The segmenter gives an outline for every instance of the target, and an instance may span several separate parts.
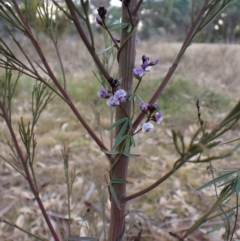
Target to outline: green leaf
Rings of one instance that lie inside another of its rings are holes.
[[[123,155],[131,158],[132,156],[132,158],[136,157],[140,157],[140,155],[138,154],[134,154],[123,152],[122,153]]]
[[[134,140],[133,136],[131,136],[131,144],[134,148],[136,146],[135,139]]]
[[[111,46],[99,51],[100,52],[97,52],[98,55],[106,52],[113,48],[115,45],[113,45]]]
[[[236,171],[233,171],[226,173],[214,179],[207,183],[196,189],[196,191],[199,191],[209,186],[213,185],[218,182],[222,180],[231,176],[236,173]]]
[[[230,152],[232,153],[236,151],[240,148],[240,143],[234,147]]]
[[[115,191],[112,185],[111,186],[111,182],[109,185],[109,189],[112,197],[114,199],[115,203],[119,210],[121,210],[120,205],[120,203],[118,199]]]
[[[128,96],[128,100],[131,101],[134,99],[135,95],[135,93],[133,93]]]
[[[113,150],[121,143],[122,139],[122,138],[126,138],[128,136],[126,135],[123,136],[123,135],[126,131],[129,125],[128,117],[127,119],[123,125],[122,126],[122,127],[117,136],[113,147]]]
[[[140,217],[141,219],[146,220],[146,221],[151,223],[156,226],[157,226],[157,223],[151,219],[141,214],[143,212],[140,210],[133,210],[132,208],[131,212],[136,215]]]
[[[114,155],[119,154],[119,151],[110,151],[102,149],[100,149],[101,151],[107,154]]]
[[[222,144],[227,144],[240,140],[240,138],[238,138],[224,143]]]
[[[131,144],[131,136],[128,135],[126,139],[126,142],[125,143],[123,152],[127,152],[125,153],[129,152]]]
[[[234,214],[234,212],[231,213],[227,215],[227,216],[222,219],[221,220],[221,221],[225,221],[230,219]]]
[[[95,238],[89,237],[84,237],[70,236],[70,238],[69,236],[67,240],[70,241],[99,241]]]
[[[101,202],[103,198],[105,193],[108,186],[109,185],[105,185],[104,188],[101,193],[99,197],[99,202]]]
[[[109,31],[118,31],[123,29],[129,26],[131,24],[127,23],[116,23],[118,24],[113,24],[108,26]]]
[[[234,179],[231,179],[217,186],[218,187],[226,186],[227,185],[231,183],[235,183],[233,182],[237,179],[236,178],[232,178]]]
[[[115,150],[115,148],[119,145],[126,139],[128,135],[120,136],[118,135],[113,146],[113,150]]]
[[[223,227],[224,227],[224,224],[221,224],[214,227],[214,228],[207,232],[207,234],[209,234],[218,230]]]
[[[240,172],[238,172],[238,178],[236,188],[236,194],[239,194],[240,190]]]
[[[111,184],[117,184],[126,183],[126,180],[122,179],[112,179],[111,182]]]
[[[130,119],[128,119],[129,123],[129,127],[132,127],[132,120]]]
[[[129,24],[127,29],[127,33],[130,33],[132,30],[132,25]]]
[[[126,117],[124,117],[118,120],[107,129],[110,130],[119,125],[126,121],[128,118]]]
[[[99,241],[102,234],[106,225],[107,221],[105,220],[99,233],[98,236],[97,240]]]
[[[129,214],[133,221],[136,227],[140,230],[141,230],[141,228],[138,223],[135,217],[135,213],[130,210],[129,209]]]

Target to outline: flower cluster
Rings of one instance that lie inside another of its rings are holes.
[[[103,86],[100,87],[100,91],[97,93],[98,97],[102,98],[107,99],[107,105],[114,107],[120,105],[120,102],[124,102],[127,94],[125,90],[121,89],[119,89],[115,91],[113,91],[115,89],[121,84],[122,80],[122,78],[118,79],[115,79],[115,81],[112,77],[109,81],[110,84],[112,88],[112,91],[111,91],[106,90]]]
[[[150,71],[151,67],[155,65],[160,61],[156,60],[153,62],[151,62],[149,58],[144,55],[143,54],[141,61],[141,65],[136,67],[133,69],[133,73],[136,78],[141,79],[143,75],[144,75],[146,71]]]
[[[139,108],[145,113],[146,113],[147,117],[148,117],[146,122],[143,124],[142,128],[142,132],[151,132],[154,127],[154,125],[150,122],[148,121],[153,121],[157,123],[158,124],[160,124],[163,119],[162,112],[158,110],[158,108],[157,104],[149,105],[151,104],[142,102],[139,104]]]

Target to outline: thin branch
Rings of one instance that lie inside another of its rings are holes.
[[[51,1],[66,15],[72,22],[73,20],[70,14],[62,7],[54,0]]]
[[[12,227],[18,229],[27,234],[30,236],[34,237],[36,239],[43,241],[47,241],[47,240],[36,235],[31,233],[24,229],[18,226],[17,225],[10,222],[5,219],[0,219],[0,222],[7,224]]]
[[[2,112],[3,116],[4,119],[8,128],[15,147],[16,151],[24,169],[25,175],[26,175],[26,179],[28,182],[34,196],[37,202],[45,220],[48,226],[51,233],[56,241],[60,241],[55,231],[49,218],[43,205],[42,201],[39,196],[38,192],[37,192],[35,187],[31,176],[28,167],[27,160],[25,159],[21,149],[19,145],[14,131],[12,127],[11,123],[9,119],[6,111],[4,106],[1,101],[0,104],[0,108]]]
[[[87,28],[90,35],[91,43],[93,49],[95,48],[94,39],[92,30],[89,18],[89,13],[87,11],[86,7],[83,6],[84,4],[83,0],[81,0],[81,1],[83,8],[84,14],[85,12],[86,22]],[[89,2],[88,0],[86,4],[89,4]]]
[[[162,183],[166,180],[182,166],[183,166],[184,163],[193,156],[193,154],[188,156],[183,159],[183,158],[178,159],[175,163],[177,163],[178,164],[158,180],[148,187],[142,190],[131,195],[127,196],[120,201],[123,203],[125,203],[140,196],[141,196],[146,193],[152,190]]]
[[[233,240],[233,235],[234,235],[237,223],[238,215],[238,197],[239,193],[236,192],[236,211],[234,224],[232,234],[230,240],[231,241]]]
[[[229,219],[226,220],[227,224],[227,238],[226,240],[230,239],[229,238],[230,232],[230,223]],[[210,160],[209,164],[210,162],[210,170],[212,177],[213,181],[215,178],[215,177],[213,169],[212,163]],[[224,215],[226,218],[227,216],[227,214],[224,210],[221,204],[219,205],[220,209]],[[214,186],[216,197],[219,198],[219,197],[217,190],[217,186],[215,182],[214,185]]]
[[[140,7],[143,2],[143,0],[139,0],[135,8],[132,12],[133,17],[135,15],[136,15]]]
[[[72,0],[65,0],[66,3],[69,9],[73,19],[73,21],[78,32],[81,38],[85,45],[92,57],[95,63],[98,67],[108,82],[111,78],[111,77],[100,60],[98,56],[93,48],[90,43],[85,33],[77,16],[76,11],[74,7],[74,2],[73,4]]]
[[[38,43],[34,37],[29,26],[24,17],[16,1],[17,0],[12,0],[17,13],[22,21],[22,22],[27,25],[25,26],[28,31],[28,36],[36,50],[41,60],[47,71],[49,76],[52,80],[65,99],[67,103],[75,115],[86,130],[99,147],[104,150],[108,150],[88,124],[84,119],[77,109],[76,107],[67,93],[61,85],[54,74],[47,61]],[[73,10],[74,14],[74,21],[78,21],[76,22],[79,23],[77,17],[74,11]],[[111,78],[103,66],[103,70],[107,73],[105,73],[107,77]],[[110,155],[106,153],[106,155],[110,160]],[[86,41],[87,40],[88,41],[86,37],[84,33],[83,33]],[[83,31],[80,24],[80,30],[83,32]],[[102,64],[97,56],[98,61]],[[88,42],[88,46],[90,46],[91,47],[89,42]],[[68,1],[70,0],[65,0]]]
[[[174,73],[177,67],[179,62],[182,57],[188,46],[188,43],[200,22],[203,14],[204,14],[205,11],[207,6],[208,6],[209,0],[205,0],[199,13],[196,19],[190,28],[183,44],[176,59],[171,67],[170,67],[168,72],[160,85],[154,94],[149,102],[149,104],[153,104],[158,98],[167,84]],[[133,131],[136,130],[136,129],[145,116],[143,112],[141,113],[140,113],[133,124]]]

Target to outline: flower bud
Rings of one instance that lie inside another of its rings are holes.
[[[98,17],[96,17],[96,21],[99,25],[103,26],[102,20]]]
[[[107,12],[107,10],[104,6],[100,6],[97,10],[99,15],[102,20],[105,20],[105,16]]]
[[[149,104],[148,109],[150,113],[152,113],[158,110],[158,104],[156,103],[152,105],[150,105]]]

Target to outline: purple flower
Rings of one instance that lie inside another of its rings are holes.
[[[109,96],[108,92],[102,85],[100,88],[100,91],[97,93],[98,97],[103,98],[108,98]]]
[[[121,89],[119,91],[118,89],[115,93],[113,97],[112,95],[109,99],[108,98],[107,105],[115,107],[115,106],[120,105],[120,102],[124,102],[125,100],[126,93],[125,90]]]
[[[148,111],[149,103],[146,103],[142,102],[140,103],[139,104],[139,108],[143,111]]]
[[[120,104],[118,100],[117,102],[114,98],[114,96],[111,96],[107,101],[107,105],[115,107],[115,106]]]
[[[154,119],[154,121],[158,123],[156,124],[160,124],[163,119],[162,113],[163,112],[159,111],[155,114]]]
[[[144,70],[141,66],[138,66],[134,68],[133,71],[134,76],[139,79],[143,76],[145,71]]]
[[[139,39],[135,39],[135,44],[138,44],[139,43]]]
[[[116,36],[113,36],[114,43],[115,42],[120,43],[120,39]]]
[[[150,59],[144,55],[143,54],[141,61],[141,66],[138,66],[133,69],[134,76],[139,79],[144,75],[145,71],[150,71],[151,67],[155,65],[160,61],[156,60],[154,62],[150,62]]]
[[[102,20],[97,16],[96,18],[96,22],[100,25],[103,26]]]
[[[114,95],[114,99],[117,101],[124,102],[125,100],[125,96],[127,95],[125,90],[121,89],[119,90],[117,90]]]
[[[148,122],[147,122],[143,124],[142,128],[142,132],[151,132],[154,127],[152,123]]]
[[[159,61],[157,60],[153,61],[155,62],[150,62],[150,59],[144,55],[143,54],[141,62],[143,64],[141,65],[144,70],[144,71],[148,71],[150,70],[152,66],[156,65]]]

